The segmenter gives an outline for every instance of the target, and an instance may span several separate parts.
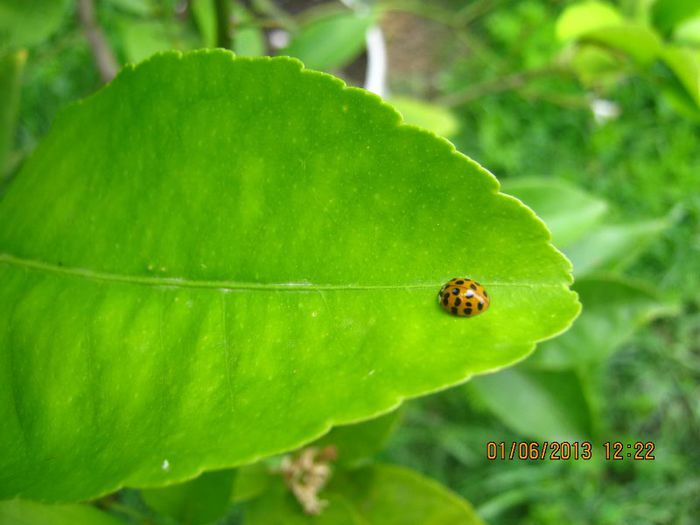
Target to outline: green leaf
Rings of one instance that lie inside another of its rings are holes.
[[[670,220],[666,218],[629,223],[603,226],[566,248],[565,252],[574,264],[574,272],[579,277],[588,275],[595,271],[604,271],[619,272],[630,264],[654,241],[671,225]]]
[[[0,5],[0,51],[5,47],[13,48],[34,46],[49,38],[60,26],[69,4],[69,0],[1,0]]]
[[[173,42],[167,30],[166,23],[158,20],[138,20],[131,17],[124,17],[120,19],[118,26],[121,35],[121,39],[128,62],[133,63],[139,62],[159,51],[165,51],[174,47]]]
[[[245,525],[369,525],[346,499],[336,494],[328,494],[322,493],[320,498],[328,503],[319,515],[310,515],[303,512],[300,505],[284,484],[280,476],[276,476],[269,490],[262,496],[245,505],[244,521]]]
[[[248,11],[240,4],[236,3],[233,11],[236,17],[239,27],[235,28],[233,47],[236,54],[240,56],[261,56],[266,54],[266,49],[264,33],[260,28],[250,25],[254,19]]]
[[[0,497],[23,496],[65,501],[88,499],[126,486],[153,487],[185,480],[201,472],[238,466],[309,443],[333,427],[374,417],[411,398],[463,382],[472,375],[508,366],[530,353],[536,342],[565,331],[580,308],[575,294],[569,290],[571,264],[553,248],[543,224],[516,199],[499,193],[496,178],[434,135],[400,123],[397,113],[375,96],[285,58],[235,59],[229,51],[162,54],[135,68],[129,67],[98,93],[65,111],[0,199],[0,417],[4,426],[0,439]],[[485,284],[491,298],[490,310],[472,319],[446,314],[435,301],[439,287],[451,277],[467,274]]]
[[[608,277],[579,279],[574,287],[579,293],[584,307],[583,312],[568,332],[555,340],[544,343],[528,361],[528,366],[534,366],[550,369],[560,369],[582,367],[589,363],[599,363],[604,361],[642,326],[657,317],[675,313],[677,309],[661,291],[648,288],[627,279]]]
[[[308,23],[301,27],[298,34],[293,37],[290,43],[280,54],[287,55],[301,59],[310,68],[324,70],[329,70],[342,67],[353,60],[365,48],[365,36],[368,29],[376,22],[377,16],[375,12],[367,10],[359,12],[351,11],[344,11],[311,19]]]
[[[332,479],[328,491],[340,494],[354,505],[357,510],[368,523],[374,525],[402,525],[408,523],[439,525],[484,525],[469,503],[443,486],[408,469],[392,465],[375,465],[359,469],[340,473]]]
[[[418,99],[402,96],[392,96],[390,102],[399,112],[406,123],[418,126],[429,130],[440,136],[449,137],[455,134],[459,128],[459,122],[449,109],[441,106]]]
[[[678,80],[689,96],[698,107],[700,107],[700,51],[687,48],[668,46],[664,49],[663,60],[675,75]]]
[[[229,508],[235,471],[231,470],[223,470],[221,471],[205,472],[200,476],[187,482],[158,489],[148,489],[141,491],[142,498],[146,504],[158,513],[174,518],[180,523],[194,525],[212,522],[222,517]]]
[[[22,75],[27,54],[25,50],[0,54],[0,92],[3,100],[0,106],[0,182],[7,170],[8,156],[14,143],[16,123],[19,107]]]
[[[206,47],[216,47],[217,34],[215,5],[213,0],[192,0],[190,4],[194,20],[202,37],[203,42]]]
[[[547,371],[529,370],[522,367],[517,367],[480,377],[466,385],[470,392],[477,395],[482,404],[520,435],[539,440],[579,441],[588,438],[591,430],[590,411],[580,382],[577,375],[570,371]]]
[[[674,32],[673,36],[673,40],[681,44],[696,47],[700,47],[700,13],[699,15],[686,21],[678,26]]]
[[[401,411],[396,410],[374,419],[361,423],[336,427],[312,445],[320,448],[328,446],[336,446],[337,458],[336,463],[347,467],[356,466],[369,459],[381,450],[395,429],[400,419]]]
[[[124,522],[91,506],[75,504],[63,505],[49,505],[23,500],[0,501],[0,523],[4,525],[124,525]]]
[[[532,177],[507,180],[503,184],[504,191],[517,197],[536,212],[552,233],[553,240],[557,246],[564,247],[569,245],[591,231],[601,220],[607,211],[608,206],[606,202],[583,191],[571,184],[558,180]]]
[[[651,10],[651,16],[653,24],[658,28],[660,32],[666,35],[670,34],[674,28],[682,22],[700,13],[700,6],[696,0],[655,0]]]
[[[246,506],[245,525],[291,525],[320,524],[337,525],[341,524],[362,525],[402,525],[408,523],[439,525],[484,525],[470,504],[435,481],[423,477],[408,469],[391,465],[375,465],[349,471],[340,470],[335,472],[328,487],[319,493],[319,498],[329,502],[319,516],[305,515],[299,504],[277,475],[272,489]]]
[[[592,0],[577,3],[569,6],[565,9],[557,20],[556,29],[557,37],[562,41],[576,40],[592,31],[604,28],[615,26],[623,22],[623,19],[617,8],[608,3]]]
[[[261,462],[250,464],[235,470],[235,475],[231,497],[231,501],[236,503],[246,501],[258,496],[267,489],[271,478],[268,466]]]
[[[598,44],[615,51],[623,52],[636,62],[643,66],[650,66],[662,54],[663,46],[660,37],[652,30],[644,26],[631,24],[622,24],[617,26],[591,31],[580,36],[581,41]]]

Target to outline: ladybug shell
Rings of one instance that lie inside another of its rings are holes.
[[[490,300],[486,291],[482,285],[472,279],[466,278],[454,278],[443,285],[438,294],[438,301],[441,307],[450,314],[461,317],[473,317],[482,313],[489,309]]]

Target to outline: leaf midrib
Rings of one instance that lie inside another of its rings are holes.
[[[297,282],[277,283],[262,283],[219,280],[198,280],[176,277],[143,276],[118,274],[107,272],[102,272],[85,268],[69,267],[37,260],[21,258],[8,254],[0,253],[0,263],[45,273],[50,273],[96,281],[121,283],[166,288],[196,288],[217,289],[221,291],[285,291],[292,292],[315,291],[395,290],[439,288],[445,282],[397,284],[378,284],[374,285],[356,284],[324,284]],[[511,282],[481,281],[486,286],[529,287],[561,287],[562,283],[523,282]]]

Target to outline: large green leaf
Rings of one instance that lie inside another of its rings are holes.
[[[122,486],[154,487],[299,447],[335,426],[371,418],[412,397],[460,383],[472,375],[504,367],[528,355],[536,343],[566,329],[579,310],[576,294],[569,290],[571,264],[549,244],[549,233],[532,212],[512,197],[499,194],[496,178],[434,135],[400,123],[397,113],[375,96],[320,73],[303,70],[299,62],[285,58],[235,59],[230,52],[216,51],[162,54],[135,68],[127,67],[107,88],[65,112],[0,200],[0,421],[0,496],[74,500],[94,497]],[[485,284],[491,298],[491,309],[476,318],[458,318],[444,313],[435,302],[439,286],[453,276],[467,274]]]
[[[23,500],[11,500],[7,501],[0,501],[0,524],[5,525],[124,525],[124,522],[93,507],[86,505],[73,504],[65,505],[49,505]]]

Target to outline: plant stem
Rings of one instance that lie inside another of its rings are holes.
[[[541,68],[523,71],[489,80],[483,82],[472,86],[463,91],[441,97],[437,102],[448,107],[453,107],[468,103],[483,96],[517,89],[522,87],[532,80],[539,77],[571,74],[570,70],[556,65],[552,65]]]
[[[233,41],[231,31],[231,4],[230,0],[213,0],[215,4],[217,31],[217,47],[228,49],[232,47]]]
[[[106,83],[112,80],[116,74],[119,68],[117,61],[97,20],[93,0],[78,0],[78,13],[80,21],[90,45],[93,56],[103,82]]]

